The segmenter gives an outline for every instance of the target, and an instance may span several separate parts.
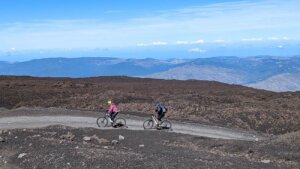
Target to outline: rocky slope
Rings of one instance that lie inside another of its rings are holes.
[[[300,140],[299,132],[277,138],[272,141],[268,140],[260,142],[253,142],[222,140],[204,138],[158,131],[103,130],[93,129],[90,128],[78,129],[62,126],[52,126],[47,128],[35,129],[26,129],[0,130],[0,168],[7,169],[30,169],[34,168],[55,169],[99,168],[103,169],[118,168],[160,168],[164,169],[181,168],[222,168],[226,169],[239,168],[239,169],[254,168],[274,169],[281,168],[293,169],[300,165],[300,148],[297,140]]]

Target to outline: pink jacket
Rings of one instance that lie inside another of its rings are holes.
[[[117,106],[115,104],[111,104],[108,110],[108,113],[111,113],[118,112]]]

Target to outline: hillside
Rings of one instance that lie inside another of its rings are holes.
[[[247,86],[256,88],[261,89],[276,91],[280,92],[289,91],[297,91],[299,90],[300,80],[300,74],[294,74],[284,73],[286,74],[281,74],[273,76],[265,80],[252,84],[247,85]]]
[[[166,70],[177,64],[177,62],[173,62],[171,59],[170,62],[166,62],[158,60],[152,59],[121,59],[117,58],[93,57],[87,57],[83,58],[54,58],[38,59],[29,61],[21,62],[10,63],[6,62],[0,63],[0,75],[25,75],[41,77],[81,77],[104,76],[126,75],[131,76],[143,76],[146,74],[150,74]]]
[[[201,81],[191,80],[187,81],[146,79],[140,78],[116,77],[81,78],[77,79],[63,78],[44,78],[22,77],[12,77],[2,76],[0,79],[0,107],[13,108],[17,108],[23,106],[36,107],[34,106],[47,107],[60,107],[72,109],[82,109],[106,111],[107,107],[106,102],[109,99],[113,99],[119,106],[122,112],[135,113],[141,115],[153,113],[153,103],[157,101],[161,101],[169,107],[168,115],[171,119],[184,120],[189,120],[197,123],[239,128],[275,134],[291,132],[300,130],[300,110],[300,92],[288,93],[277,93],[235,85],[230,85],[212,81]]]
[[[241,58],[240,57],[219,57],[192,59],[177,59],[161,60],[148,58],[144,59],[124,59],[104,57],[61,58],[57,58],[39,59],[23,62],[7,63],[9,62],[0,62],[0,75],[16,75],[20,76],[25,75],[39,77],[66,77],[79,78],[101,76],[119,76],[142,77],[147,77],[161,79],[170,79],[185,80],[189,79],[202,80],[212,80],[232,84],[236,84],[274,91],[300,91],[300,75],[300,57],[283,57],[261,56]],[[289,74],[288,80],[282,80],[282,74]]]
[[[280,57],[260,56],[258,57],[239,58],[237,57],[223,57],[207,58],[197,59],[179,66],[170,69],[165,71],[152,74],[147,76],[148,77],[162,79],[175,79],[184,80],[188,79],[205,80],[212,80],[232,84],[238,84],[251,87],[273,91],[279,92],[286,91],[300,91],[300,83],[296,83],[300,80],[300,57]],[[289,74],[288,76],[283,79],[282,74]]]
[[[146,76],[150,78],[167,79],[188,80],[194,79],[201,80],[203,80],[218,81],[231,84],[241,84],[245,81],[243,76],[237,73],[230,69],[220,67],[206,66],[188,65],[184,65],[184,66],[172,68],[164,72],[158,73],[152,75]]]

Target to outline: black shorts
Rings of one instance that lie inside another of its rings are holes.
[[[158,118],[157,118],[160,122],[161,120],[165,115],[165,113],[161,112],[163,113],[158,113]]]

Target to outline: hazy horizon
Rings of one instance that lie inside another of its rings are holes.
[[[243,56],[229,55],[201,56],[197,57],[198,56],[182,57],[151,57],[151,55],[144,55],[140,57],[136,56],[131,57],[127,55],[125,57],[120,55],[103,55],[95,53],[92,51],[77,51],[65,52],[57,51],[53,51],[48,53],[43,53],[37,52],[33,57],[34,52],[22,53],[14,55],[9,54],[5,54],[10,57],[6,57],[0,54],[0,62],[7,62],[11,63],[20,62],[24,62],[41,59],[55,59],[64,58],[68,59],[89,58],[104,58],[127,59],[146,59],[167,60],[171,60],[175,59],[184,60],[191,60],[205,58],[213,58],[232,57],[243,58],[260,57],[269,58],[267,57],[284,58],[299,57],[300,55],[294,54],[296,55],[290,54],[292,55],[263,55],[265,54],[257,55],[247,55]]]

